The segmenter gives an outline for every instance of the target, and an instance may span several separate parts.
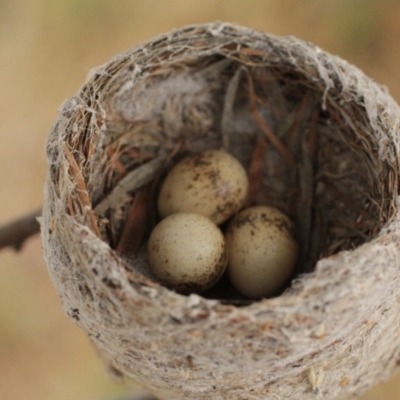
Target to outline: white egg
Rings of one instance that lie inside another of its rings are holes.
[[[227,273],[234,287],[243,295],[250,298],[259,298],[272,296],[278,292],[289,280],[296,264],[298,253],[298,245],[293,236],[293,225],[289,218],[277,209],[265,206],[255,206],[243,210],[233,218],[226,230],[225,237],[228,254],[228,262]]]
[[[159,212],[162,218],[178,212],[190,212],[199,214],[209,218],[217,224],[224,222],[242,207],[246,199],[248,188],[248,181],[246,172],[238,160],[224,151],[216,150],[209,150],[186,157],[173,167],[164,181],[159,194],[158,203]]]
[[[163,284],[182,292],[200,292],[209,288],[219,280],[225,270],[227,261],[225,242],[222,232],[209,218],[193,213],[176,213],[162,220],[153,230],[148,241],[147,248],[148,262],[153,273]]]

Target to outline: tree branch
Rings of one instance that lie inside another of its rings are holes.
[[[36,219],[41,215],[41,209],[35,211],[9,223],[5,225],[0,227],[0,249],[7,247],[13,247],[17,252],[21,249],[25,241],[31,236],[39,233],[40,229],[40,225]]]
[[[117,399],[115,400],[159,400],[158,398],[154,397],[155,396],[148,394],[144,393],[142,394],[134,395],[130,397],[126,397]]]

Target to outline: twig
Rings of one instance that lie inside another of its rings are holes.
[[[142,241],[147,224],[147,208],[149,199],[150,189],[149,184],[136,192],[134,200],[129,212],[127,221],[117,248],[117,252],[119,255],[128,254],[132,252],[137,252]]]
[[[150,394],[142,393],[143,394],[132,395],[132,396],[115,399],[116,400],[159,400],[159,399]]]
[[[249,72],[247,75],[248,79],[249,90],[250,110],[251,114],[258,126],[264,134],[267,139],[272,143],[281,155],[287,162],[291,167],[297,167],[293,156],[288,149],[283,143],[275,134],[259,112],[257,108],[255,91],[254,86],[253,80]]]
[[[289,147],[293,149],[295,141],[295,139],[298,133],[299,128],[303,121],[307,119],[308,116],[306,112],[306,108],[307,108],[310,97],[309,93],[306,93],[300,105],[296,118],[292,127],[289,133],[288,143]]]
[[[41,214],[41,208],[24,216],[5,225],[0,228],[0,249],[8,247],[13,247],[17,251],[21,250],[24,243],[29,237],[39,233],[40,229],[40,225],[37,219]]]
[[[301,146],[301,162],[298,168],[298,174],[300,190],[300,195],[297,212],[298,218],[298,228],[300,248],[300,267],[304,270],[301,272],[309,272],[314,266],[314,260],[310,258],[310,251],[313,247],[312,241],[317,239],[312,238],[312,229],[316,222],[313,223],[314,191],[314,180],[315,182],[314,169],[318,143],[318,137],[315,125],[318,115],[315,111],[312,116],[312,120],[313,124],[310,130],[306,131],[302,137]],[[308,101],[307,94],[303,103]],[[292,136],[292,143],[295,139],[295,136]],[[313,246],[318,248],[319,246]]]
[[[230,135],[231,131],[230,127],[232,123],[232,117],[235,99],[241,76],[243,70],[242,66],[236,70],[234,75],[228,85],[225,97],[221,122],[222,140],[224,149],[228,151],[229,147]]]
[[[309,244],[308,257],[302,266],[298,273],[307,273],[313,271],[317,262],[324,250],[326,246],[327,230],[327,226],[326,213],[323,207],[316,206],[314,210],[313,217],[313,222],[311,228]]]
[[[256,196],[259,191],[262,184],[263,174],[264,161],[265,153],[267,148],[267,144],[265,140],[262,136],[258,136],[256,144],[253,152],[251,161],[250,166],[247,172],[248,176],[249,184],[249,188],[247,197],[245,205],[248,206],[252,205]]]
[[[94,211],[96,215],[101,215],[114,204],[116,204],[119,198],[125,196],[128,192],[133,191],[150,182],[157,174],[167,158],[163,155],[160,156],[130,172],[123,178],[119,182],[105,198],[95,207]]]
[[[70,168],[73,175],[75,179],[77,195],[84,206],[87,213],[92,230],[99,238],[101,238],[101,234],[97,224],[97,222],[93,212],[91,203],[88,194],[82,173],[74,157],[71,152],[65,144],[63,147],[64,153],[69,163]]]
[[[310,149],[309,143],[307,143],[307,136],[304,136],[302,143],[302,158],[301,163],[298,168],[300,191],[300,197],[298,203],[298,208],[297,212],[298,218],[298,228],[300,247],[300,265],[304,267],[309,252],[312,222],[313,197],[314,191],[314,153]]]
[[[143,393],[141,394],[137,394],[130,397],[124,397],[121,399],[115,399],[118,400],[158,400],[158,397],[155,397],[151,394]]]

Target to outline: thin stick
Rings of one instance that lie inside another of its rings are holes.
[[[119,243],[117,248],[117,252],[119,255],[128,254],[132,252],[137,252],[142,241],[144,233],[146,229],[148,216],[147,213],[150,190],[149,184],[136,192],[135,197],[129,211],[128,217]]]
[[[298,227],[300,246],[300,265],[304,272],[310,272],[314,266],[315,260],[309,257],[314,250],[312,249],[319,247],[318,243],[312,243],[320,238],[312,238],[313,230],[313,226],[316,222],[312,220],[318,217],[313,217],[314,199],[314,183],[315,179],[314,172],[315,159],[317,155],[318,137],[315,126],[318,116],[318,110],[313,112],[311,119],[312,125],[310,130],[306,131],[303,137],[301,145],[301,163],[298,168],[300,191],[300,199],[297,212],[298,216]],[[303,101],[304,103],[308,102],[308,94]],[[293,143],[295,139],[293,135],[292,139]]]
[[[259,127],[262,131],[266,137],[275,147],[281,155],[291,166],[296,167],[295,159],[288,149],[283,143],[275,134],[260,114],[257,108],[256,99],[253,80],[249,73],[247,74],[248,80],[249,88],[250,110],[251,114]]]
[[[313,218],[313,222],[311,228],[309,246],[308,254],[308,258],[304,264],[300,266],[301,268],[300,273],[307,273],[313,271],[317,262],[325,248],[327,233],[327,228],[326,213],[324,209],[318,206],[314,208]]]
[[[93,232],[101,239],[101,234],[97,224],[96,219],[92,210],[92,206],[90,201],[85,183],[82,174],[76,161],[72,154],[66,145],[62,147],[67,158],[73,175],[75,179],[77,194],[80,200],[84,206],[89,218],[90,224]]]
[[[222,140],[224,150],[229,150],[230,126],[232,122],[232,117],[233,109],[237,91],[239,84],[243,68],[239,67],[236,71],[234,75],[228,85],[225,97],[221,122]]]
[[[94,211],[96,215],[101,215],[109,208],[111,208],[113,204],[117,204],[119,199],[124,197],[129,193],[148,183],[155,178],[161,167],[164,164],[166,157],[162,155],[128,173],[125,177],[121,179],[108,195],[96,206]]]
[[[157,400],[159,399],[150,394],[143,393],[143,394],[132,395],[132,396],[115,399],[116,400]]]
[[[299,128],[302,121],[302,116],[304,119],[305,113],[305,111],[309,101],[310,96],[307,92],[305,96],[304,96],[299,108],[295,121],[289,133],[289,140],[288,138],[289,147],[292,148],[295,140],[295,138]]]
[[[40,225],[37,219],[41,214],[41,208],[9,223],[1,227],[0,228],[0,249],[8,247],[13,247],[17,251],[21,250],[24,243],[28,238],[40,232]]]
[[[250,166],[247,172],[249,184],[249,188],[247,197],[245,205],[249,206],[253,203],[256,196],[259,191],[262,184],[263,174],[264,161],[265,153],[267,148],[267,144],[264,138],[260,135],[259,135],[253,152],[251,161]]]
[[[313,169],[314,159],[314,155],[310,150],[307,141],[307,136],[304,136],[302,143],[302,161],[298,168],[300,189],[300,197],[298,203],[298,208],[297,212],[298,216],[298,227],[300,247],[300,265],[304,266],[308,255],[310,244],[310,239],[312,223],[313,194],[314,190],[314,173]]]

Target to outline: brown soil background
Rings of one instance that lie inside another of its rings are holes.
[[[360,67],[366,74],[388,87],[396,100],[400,101],[399,67],[400,63],[400,2],[396,0],[306,0],[297,2],[292,0],[148,0],[144,1],[74,0],[0,0],[0,224],[41,206],[46,163],[44,150],[47,133],[57,116],[56,110],[63,101],[74,94],[83,82],[89,69],[108,60],[112,55],[159,34],[187,24],[208,22],[216,20],[234,22],[277,35],[293,35],[312,42]],[[108,380],[99,361],[83,333],[65,317],[46,271],[39,238],[35,237],[29,241],[20,254],[7,250],[0,252],[0,398],[6,400],[85,400],[106,399],[139,390],[133,383],[121,387]],[[400,400],[400,376],[378,386],[359,399],[364,400],[382,399]]]

